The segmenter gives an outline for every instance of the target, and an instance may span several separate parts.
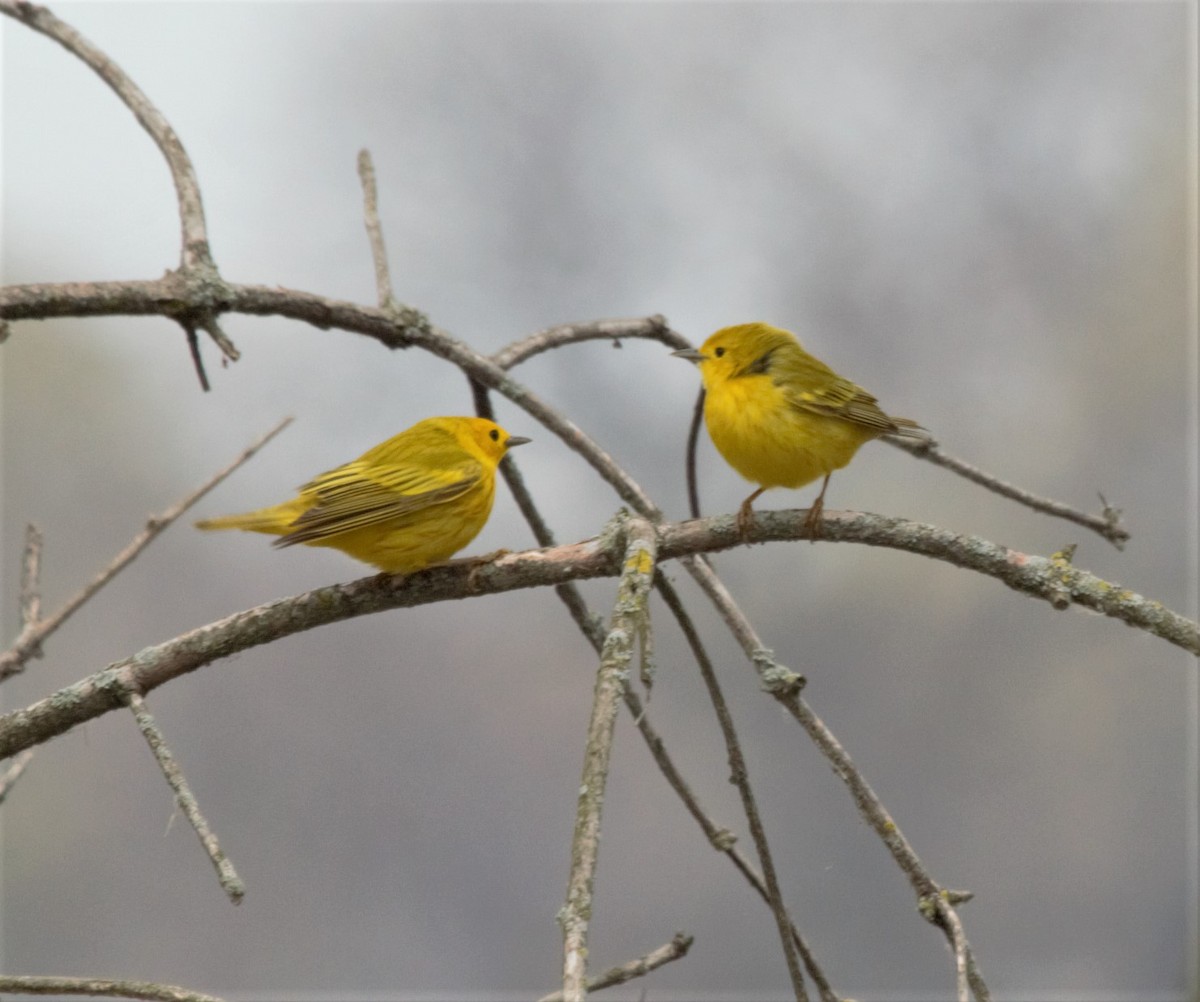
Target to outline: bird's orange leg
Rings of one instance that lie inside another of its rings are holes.
[[[760,487],[742,502],[736,518],[736,525],[740,537],[744,540],[749,537],[750,524],[753,514],[752,503],[768,488]]]
[[[805,520],[805,528],[809,535],[810,542],[815,542],[820,536],[820,524],[823,510],[825,493],[831,477],[831,473],[826,475],[820,492],[810,507],[808,514]]]

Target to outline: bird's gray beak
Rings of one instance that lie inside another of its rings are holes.
[[[682,358],[694,363],[698,363],[704,360],[708,357],[695,348],[688,348],[675,351],[671,353],[674,357]]]
[[[521,436],[511,436],[507,439],[506,448],[510,449],[517,446],[530,443],[532,441],[530,438]]]

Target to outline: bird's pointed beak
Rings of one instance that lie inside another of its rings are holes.
[[[699,363],[709,357],[698,350],[693,348],[688,348],[674,351],[671,354],[675,357],[683,358],[694,363]]]
[[[507,450],[517,446],[530,443],[532,439],[521,436],[510,436],[505,443]]]

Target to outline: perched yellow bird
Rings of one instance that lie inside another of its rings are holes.
[[[739,474],[760,486],[740,506],[737,521],[743,537],[748,531],[753,501],[771,487],[799,488],[823,476],[825,480],[805,522],[814,538],[818,533],[824,496],[832,472],[845,466],[865,442],[886,434],[929,440],[928,432],[909,419],[890,416],[877,406],[877,399],[806,352],[792,332],[758,321],[724,328],[711,335],[699,350],[687,349],[673,353],[698,364],[706,392],[704,412],[709,433],[718,451]]]
[[[467,545],[485,525],[493,505],[496,468],[509,449],[531,440],[512,436],[492,421],[473,417],[436,417],[426,419],[364,453],[360,458],[318,476],[300,488],[298,497],[273,507],[196,522],[200,529],[240,529],[282,536],[273,545],[282,547],[299,543],[336,548],[387,573],[408,574],[447,559]]]

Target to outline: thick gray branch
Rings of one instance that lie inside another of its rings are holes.
[[[233,615],[137,653],[30,706],[0,717],[0,758],[6,758],[124,704],[123,693],[131,690],[145,693],[187,672],[254,646],[329,623],[381,611],[525,588],[552,586],[575,580],[619,574],[623,546],[611,537],[505,555],[482,567],[465,563],[439,566],[405,577],[378,575],[285,598]],[[1200,626],[1164,606],[1067,564],[1064,560],[1023,554],[972,536],[960,536],[929,525],[876,515],[826,511],[821,525],[822,542],[843,541],[890,547],[929,556],[997,578],[1011,588],[1064,609],[1074,604],[1105,613],[1200,656]],[[730,548],[741,543],[732,515],[657,526],[659,561]],[[754,541],[805,539],[805,509],[757,513],[750,530]]]

